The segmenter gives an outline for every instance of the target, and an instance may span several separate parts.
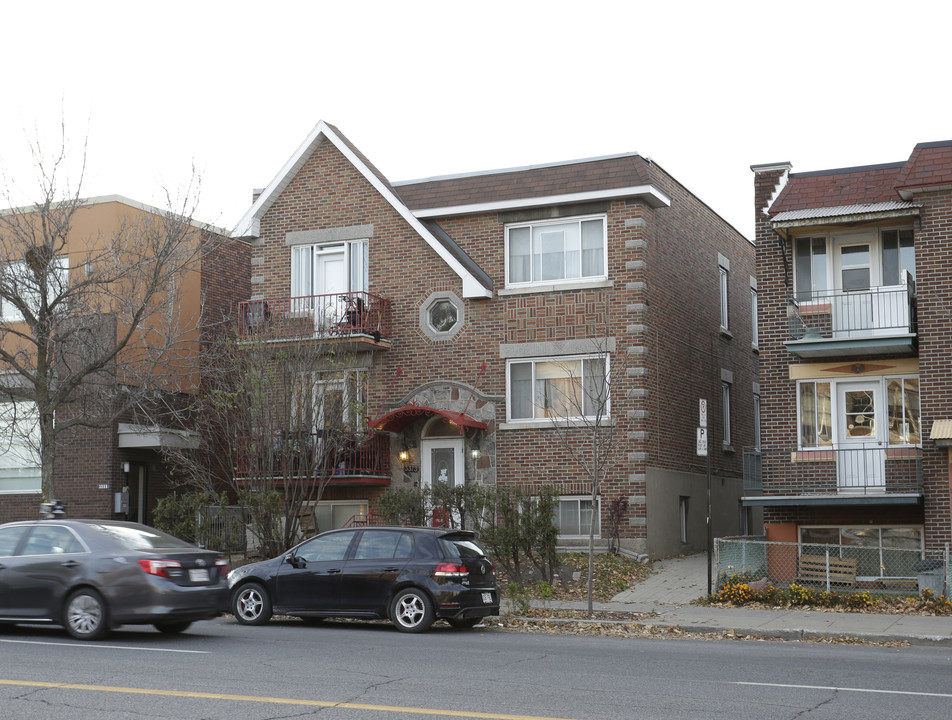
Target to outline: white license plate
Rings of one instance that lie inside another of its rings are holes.
[[[482,592],[482,600],[484,604],[492,604],[493,600],[492,597],[492,593],[488,592],[484,592],[483,594]]]
[[[196,569],[189,569],[189,580],[192,582],[209,582],[210,578],[208,569],[204,568],[200,568]]]

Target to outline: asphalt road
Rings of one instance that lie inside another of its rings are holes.
[[[488,630],[456,631],[440,623],[427,635],[404,635],[385,624],[328,622],[311,628],[298,621],[273,622],[259,629],[240,626],[230,617],[197,624],[181,636],[165,636],[146,628],[123,628],[99,643],[80,643],[51,628],[2,628],[0,632],[0,716],[6,720],[163,718],[217,720],[310,717],[333,720],[419,720],[423,718],[456,718],[606,720],[646,718],[762,719],[767,718],[946,718],[952,705],[952,653],[948,648],[855,646],[781,642],[630,639],[522,633]]]

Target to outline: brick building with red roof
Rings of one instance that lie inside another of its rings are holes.
[[[859,560],[858,577],[872,588],[916,576],[908,555],[891,550],[937,551],[952,541],[949,446],[952,441],[952,389],[948,383],[952,360],[952,280],[952,141],[918,144],[905,162],[792,174],[789,162],[754,166],[759,307],[762,447],[746,451],[744,506],[763,508],[767,539],[817,547],[826,543]]]

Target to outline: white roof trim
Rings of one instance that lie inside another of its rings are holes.
[[[623,188],[528,198],[524,198],[456,206],[425,208],[414,211],[415,216],[421,218],[437,217],[533,207],[543,205],[551,205],[635,196],[644,196],[652,207],[671,206],[671,198],[650,184]]]
[[[396,196],[367,166],[335,132],[322,119],[316,126],[244,215],[232,233],[234,237],[260,237],[260,220],[298,171],[324,139],[329,140],[348,160],[375,189],[427,243],[462,280],[464,297],[492,297],[492,291],[471,274],[422,224]]]

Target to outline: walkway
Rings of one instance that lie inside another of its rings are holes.
[[[707,593],[707,553],[694,555],[656,562],[654,573],[643,581],[617,595],[609,603],[596,603],[595,610],[654,613],[639,624],[661,627],[676,627],[688,632],[761,636],[789,640],[816,638],[858,639],[870,642],[907,642],[911,644],[952,646],[952,617],[811,611],[807,610],[712,607],[690,604]],[[545,605],[585,610],[586,602],[549,602]]]

